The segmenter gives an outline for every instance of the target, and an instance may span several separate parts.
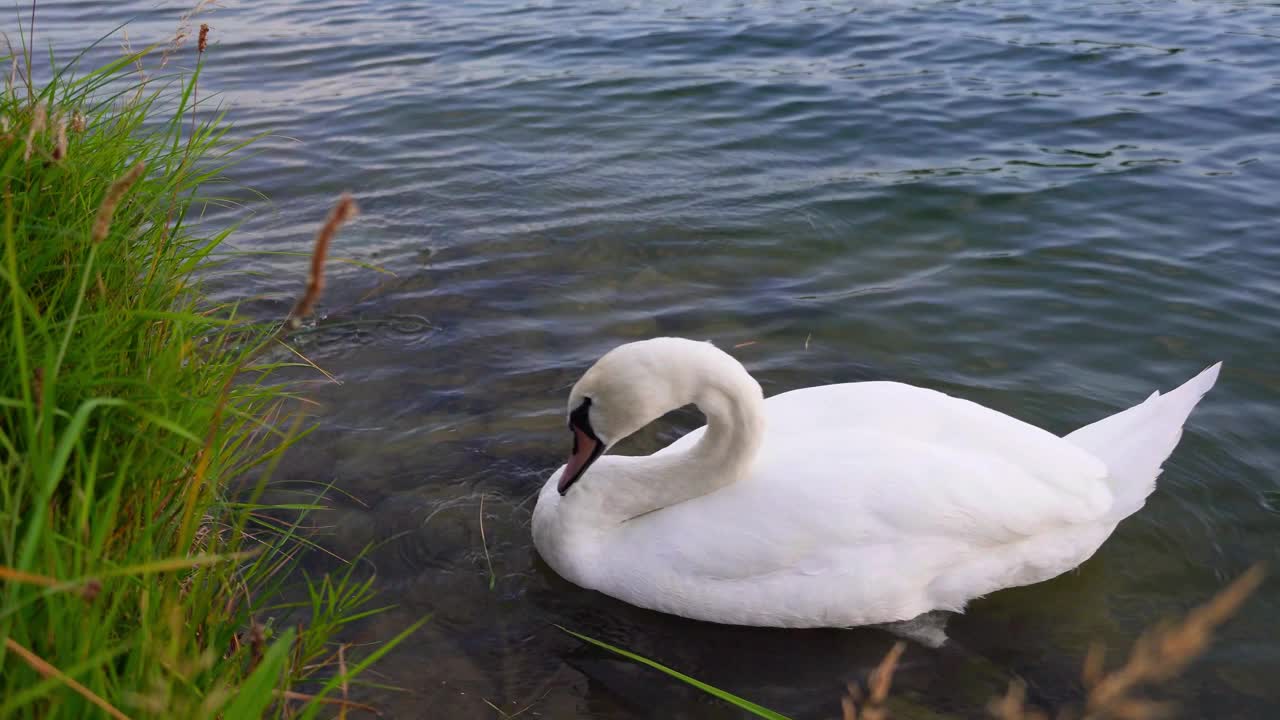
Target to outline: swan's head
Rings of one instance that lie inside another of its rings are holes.
[[[675,338],[656,338],[621,345],[600,358],[573,387],[568,402],[568,424],[573,436],[572,452],[557,485],[562,496],[608,448],[670,411],[695,401],[708,377],[743,376],[759,390],[737,361],[709,343]]]

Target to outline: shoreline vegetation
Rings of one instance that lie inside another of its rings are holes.
[[[340,199],[318,234],[306,289],[282,324],[263,323],[242,315],[234,304],[212,306],[201,296],[200,278],[231,229],[208,231],[197,222],[205,206],[232,201],[203,194],[254,140],[234,140],[224,114],[201,105],[197,86],[208,46],[208,25],[193,35],[189,13],[159,59],[156,47],[133,51],[92,70],[80,69],[84,55],[113,37],[104,37],[38,84],[33,78],[34,39],[29,24],[3,59],[8,76],[0,106],[0,575],[0,718],[239,718],[340,716],[374,708],[349,700],[359,673],[419,627],[425,619],[375,647],[352,648],[335,640],[344,625],[386,609],[374,605],[373,578],[357,579],[351,570],[304,581],[305,593],[285,587],[297,558],[308,546],[302,519],[321,504],[323,488],[312,502],[270,507],[257,502],[281,454],[308,431],[298,398],[274,374],[307,363],[269,359],[290,356],[285,336],[310,313],[321,291],[328,244],[356,207],[348,195]]]

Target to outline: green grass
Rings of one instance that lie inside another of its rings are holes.
[[[261,360],[276,328],[249,322],[232,306],[208,306],[197,281],[230,229],[207,233],[190,222],[210,199],[201,190],[220,178],[248,143],[232,141],[225,117],[196,103],[201,55],[192,41],[162,74],[146,78],[135,68],[146,52],[79,73],[74,60],[42,87],[8,86],[0,99],[0,633],[0,718],[244,718],[345,713],[348,708],[334,699],[367,664],[418,626],[364,657],[349,658],[332,639],[345,624],[375,610],[371,583],[346,575],[309,581],[304,601],[284,602],[284,582],[305,541],[298,531],[298,508],[266,508],[256,498],[283,450],[305,433],[296,401],[271,374],[285,365]],[[136,167],[143,167],[130,187],[118,182]]]
[[[562,627],[558,626],[563,631],[578,639],[659,671],[707,694],[720,699],[745,711],[751,715],[769,720],[791,720],[788,717],[734,694],[701,681],[643,656]]]

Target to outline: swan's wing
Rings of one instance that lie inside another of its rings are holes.
[[[751,476],[722,490],[630,521],[623,541],[653,553],[655,562],[667,564],[672,571],[726,579],[754,577],[780,572],[824,573],[872,555],[914,563],[920,559],[908,557],[916,547],[958,555],[1011,543],[1066,526],[1101,520],[1113,502],[1102,462],[1047,432],[978,405],[930,391],[892,383],[861,383],[796,391],[768,401],[768,437]]]
[[[1109,499],[1106,464],[1089,452],[1045,430],[973,402],[928,389],[894,382],[860,382],[813,387],[789,391],[766,399],[767,436],[772,450],[784,452],[801,438],[817,435],[838,437],[847,432],[871,430],[900,438],[970,452],[987,453],[1007,460],[1071,495],[1092,496],[1094,500]],[[690,432],[659,452],[664,453],[690,447],[706,429],[702,427]]]

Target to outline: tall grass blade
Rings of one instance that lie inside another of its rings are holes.
[[[659,663],[639,655],[557,625],[557,628],[578,639],[655,669],[759,717],[769,720],[792,720],[786,716],[745,699],[727,691],[712,686]]]

